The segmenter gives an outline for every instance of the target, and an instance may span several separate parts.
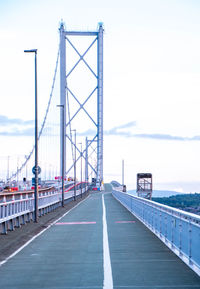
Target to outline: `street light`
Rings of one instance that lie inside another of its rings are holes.
[[[71,131],[74,131],[75,143],[75,149],[74,164],[74,201],[76,201],[76,129],[75,129]]]
[[[64,168],[64,145],[65,129],[65,125],[62,125],[62,157],[63,155],[62,160],[62,207],[64,207],[64,177],[65,179],[64,173],[65,175]],[[64,123],[64,105],[58,105],[56,106],[62,108],[62,119]]]
[[[122,185],[124,185],[124,160],[122,160]]]
[[[7,184],[9,181],[9,166],[10,156],[8,156],[7,161]]]
[[[24,50],[25,53],[35,53],[35,188],[34,192],[35,198],[35,222],[38,222],[38,126],[37,109],[37,49],[34,49],[30,50]]]
[[[81,146],[81,199],[82,197],[82,143],[83,142],[79,143]]]

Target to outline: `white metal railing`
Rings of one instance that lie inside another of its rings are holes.
[[[151,230],[155,234],[177,255],[190,267],[200,276],[200,252],[199,248],[200,242],[200,216],[190,213],[145,199],[128,194],[113,190],[112,193],[115,198],[122,203],[125,207]]]
[[[15,226],[20,226],[20,223],[25,223],[25,215],[28,222],[34,216],[29,217],[31,213],[33,216],[35,204],[34,201],[34,191],[28,191],[26,192],[5,193],[0,195],[0,224],[2,228],[2,233],[7,233],[7,229],[13,230]],[[41,189],[39,193],[38,202],[38,209],[41,211],[48,208],[50,211],[56,207],[61,206],[62,193],[61,193],[60,189],[54,188],[53,187],[49,189]],[[65,190],[64,197],[66,202],[74,197],[74,189],[73,191],[74,185]],[[82,189],[82,195],[86,192],[88,188],[86,184]],[[81,189],[76,189],[76,196],[81,196]],[[22,220],[18,219],[22,217]],[[81,185],[79,183],[77,186]]]

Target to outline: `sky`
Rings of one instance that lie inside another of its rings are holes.
[[[97,31],[98,22],[103,22],[104,26],[104,181],[116,180],[121,182],[122,160],[125,164],[125,179],[128,189],[136,189],[136,173],[147,172],[153,173],[153,184],[155,189],[175,190],[181,192],[200,192],[200,186],[200,70],[200,3],[196,0],[126,0],[122,1],[106,0],[99,1],[93,0],[76,0],[72,1],[64,0],[10,0],[6,1],[0,0],[0,42],[1,46],[0,61],[0,93],[1,97],[0,114],[0,132],[1,150],[0,159],[8,155],[28,154],[32,147],[33,139],[31,138],[34,115],[34,100],[33,89],[34,65],[32,57],[24,54],[24,49],[38,48],[38,79],[39,113],[42,120],[48,100],[56,61],[59,42],[59,34],[58,29],[62,18],[67,30]]]

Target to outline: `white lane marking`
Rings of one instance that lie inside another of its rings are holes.
[[[113,289],[113,283],[112,272],[110,255],[109,246],[108,236],[107,227],[106,216],[106,212],[104,198],[104,194],[102,194],[102,198],[103,214],[103,257],[104,275],[104,280],[103,289]]]
[[[55,224],[61,219],[74,209],[78,206],[88,198],[90,197],[90,195],[82,201],[80,202],[75,206],[65,213],[55,221],[52,223],[46,228],[32,238],[28,241],[22,246],[18,249],[12,254],[4,260],[0,262],[0,267],[4,264],[10,259],[16,255],[32,242],[34,240],[42,234],[52,226]]]
[[[191,288],[196,288],[198,289],[199,287],[199,285],[145,285],[147,286],[143,285],[119,285],[121,286],[117,286],[117,288],[128,288],[132,289],[133,288],[140,289],[138,288],[148,289],[153,288],[151,289],[160,288],[166,289],[173,288],[171,289],[175,288],[179,288],[182,289],[186,288],[186,289],[188,288],[193,289]],[[67,287],[66,289],[68,289]]]

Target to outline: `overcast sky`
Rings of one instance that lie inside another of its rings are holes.
[[[48,100],[59,42],[58,28],[62,18],[68,30],[96,30],[99,22],[103,22],[105,31],[104,36],[104,127],[105,131],[104,146],[104,175],[105,181],[114,180],[121,181],[121,168],[122,158],[125,162],[125,181],[130,189],[135,188],[136,176],[137,172],[149,172],[153,174],[154,185],[156,189],[170,189],[187,192],[200,190],[200,36],[200,2],[196,0],[128,0],[120,1],[116,0],[88,1],[76,0],[72,1],[64,0],[9,0],[0,2],[0,93],[1,97],[0,116],[0,128],[1,156],[29,153],[32,147],[31,136],[34,116],[34,107],[33,86],[30,75],[33,77],[33,62],[31,58],[24,54],[23,49],[38,48],[38,93],[40,97],[40,116],[42,120]]]

